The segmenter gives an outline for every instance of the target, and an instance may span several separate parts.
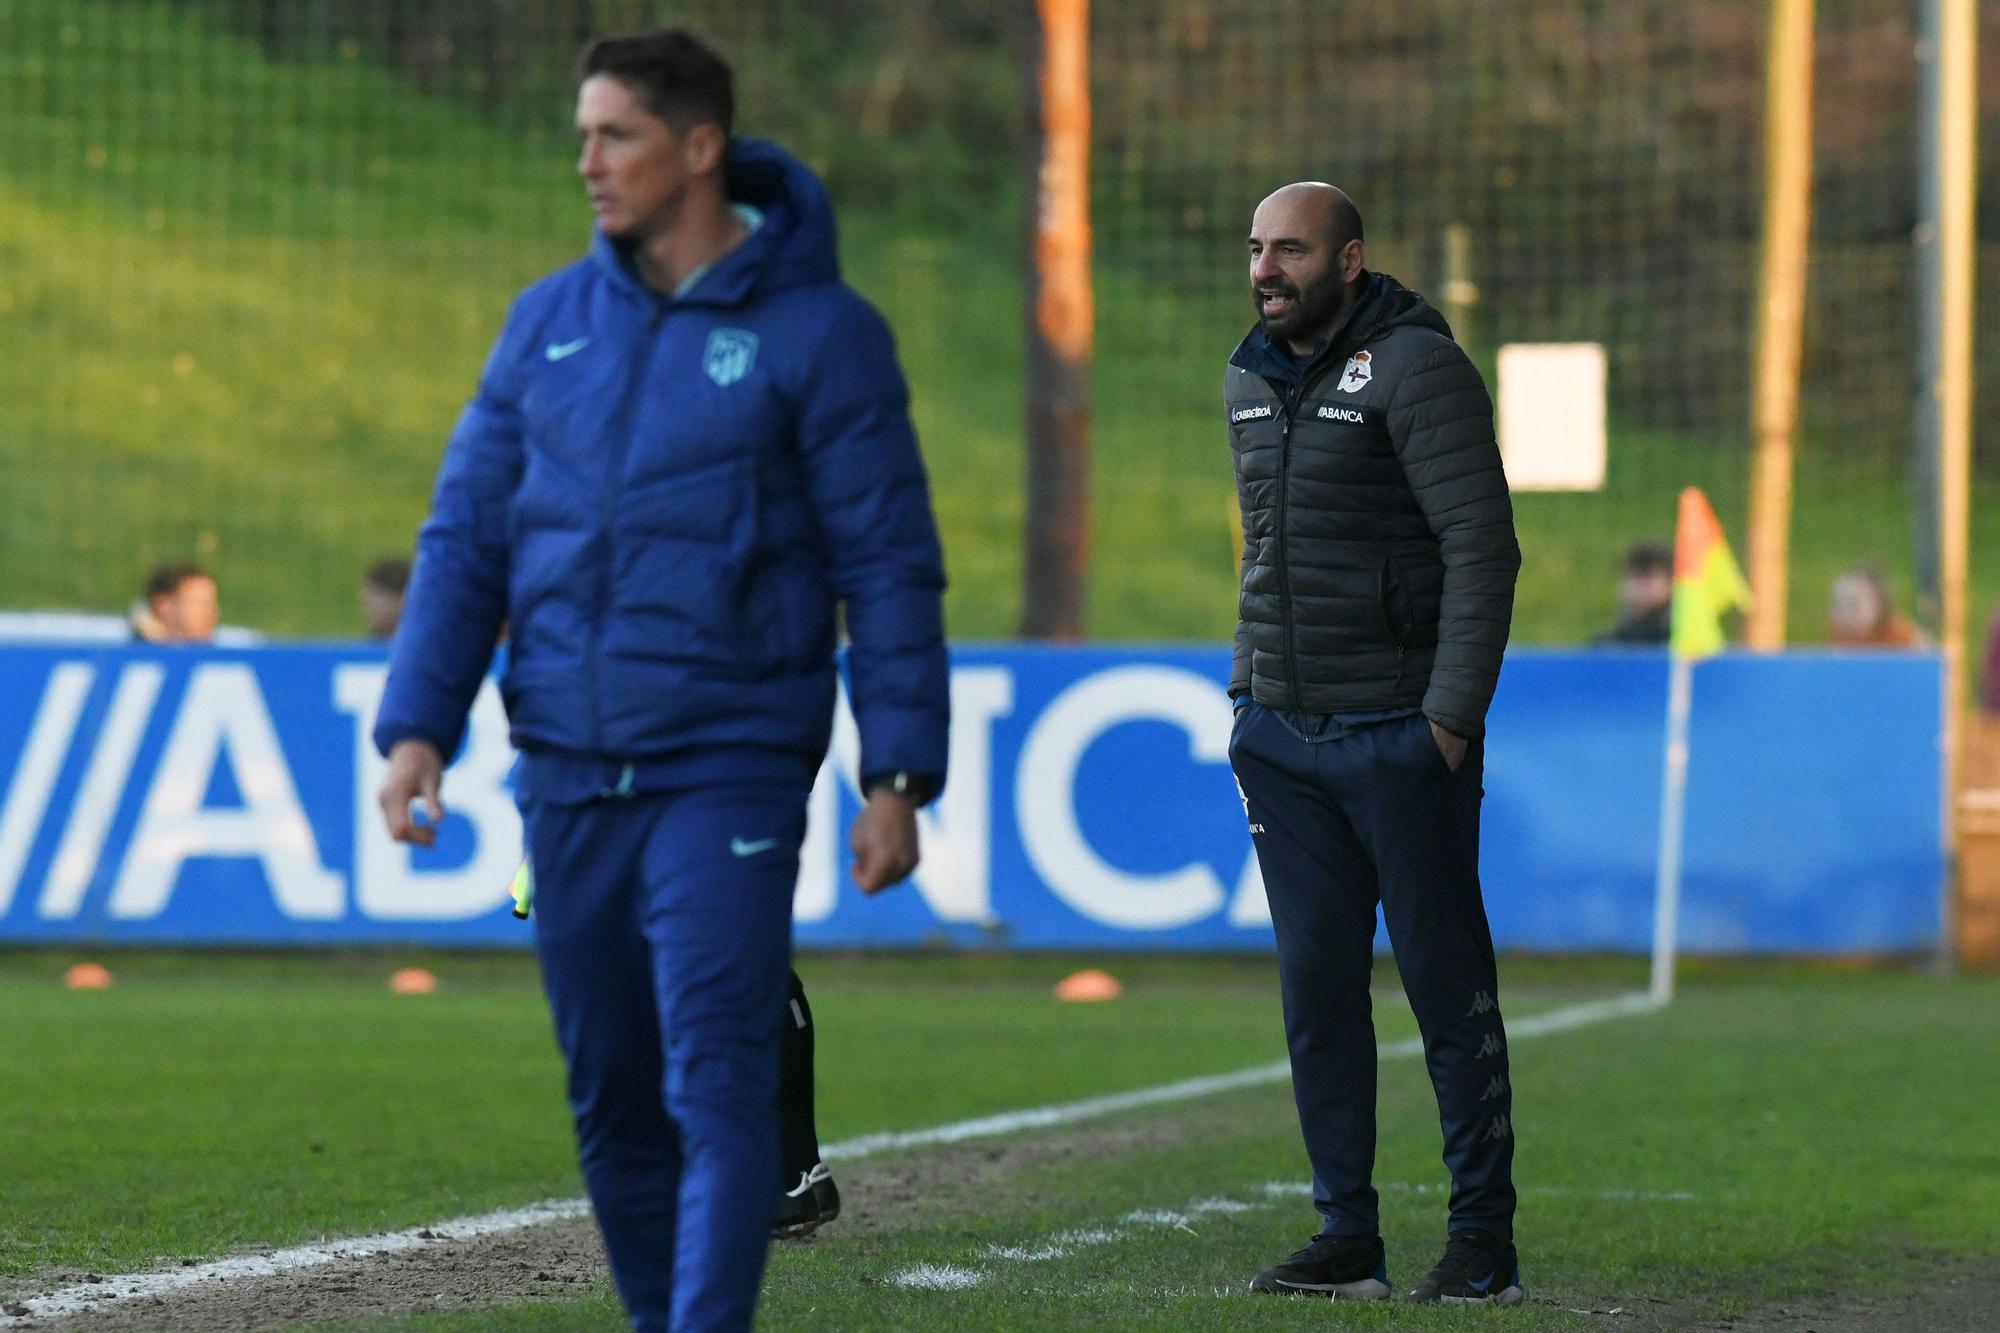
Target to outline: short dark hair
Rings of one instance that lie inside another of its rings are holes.
[[[1364,240],[1364,230],[1362,217],[1357,205],[1343,192],[1335,202],[1330,220],[1332,246],[1337,251],[1343,249],[1350,242]]]
[[[578,82],[600,75],[613,77],[630,86],[651,113],[683,132],[703,123],[716,123],[726,137],[733,132],[734,99],[732,70],[727,62],[713,49],[685,29],[658,29],[636,34],[603,38],[590,43],[578,60]]]
[[[1629,575],[1638,575],[1671,572],[1674,564],[1674,553],[1671,547],[1664,542],[1652,539],[1634,541],[1623,556],[1623,572]]]
[[[400,556],[390,556],[379,559],[369,566],[364,575],[364,586],[391,594],[403,594],[406,590],[412,567],[410,559]]]
[[[199,578],[213,581],[213,577],[205,567],[191,560],[183,560],[164,563],[154,568],[148,576],[144,586],[144,596],[149,603],[155,598],[175,595],[188,580]]]

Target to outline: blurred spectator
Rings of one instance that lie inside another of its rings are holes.
[[[393,637],[402,614],[404,599],[411,570],[411,561],[406,557],[391,556],[377,560],[365,573],[360,590],[360,605],[368,636],[375,640],[387,640]]]
[[[1612,628],[1594,641],[1597,645],[1666,645],[1671,636],[1673,585],[1673,551],[1669,545],[1652,539],[1634,542],[1625,552],[1618,588],[1618,619]]]
[[[209,643],[215,639],[219,621],[218,585],[208,571],[193,561],[177,561],[158,566],[147,578],[142,598],[132,609],[130,620],[134,637],[156,643]]]
[[[1836,645],[1854,647],[1920,648],[1928,644],[1923,634],[1909,618],[1896,610],[1885,576],[1872,564],[1860,564],[1840,574],[1833,582],[1829,615],[1829,639]]]

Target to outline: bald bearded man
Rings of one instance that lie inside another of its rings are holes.
[[[1230,359],[1225,396],[1245,537],[1231,696],[1238,710],[1230,749],[1273,915],[1295,1094],[1322,1224],[1309,1245],[1255,1277],[1252,1290],[1381,1299],[1390,1293],[1374,1188],[1376,1059],[1369,990],[1378,901],[1423,1039],[1453,1185],[1445,1255],[1408,1293],[1414,1300],[1517,1304],[1523,1297],[1513,1239],[1511,1088],[1491,940],[1477,870],[1485,720],[1505,651],[1520,556],[1486,388],[1439,313],[1392,278],[1365,269],[1362,219],[1352,200],[1329,184],[1300,183],[1276,191],[1257,207],[1247,244],[1257,324]]]

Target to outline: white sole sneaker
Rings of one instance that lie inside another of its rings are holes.
[[[1374,1276],[1346,1283],[1319,1284],[1295,1282],[1280,1278],[1269,1278],[1261,1274],[1250,1283],[1250,1290],[1260,1294],[1288,1294],[1339,1300],[1384,1300],[1392,1296],[1392,1289],[1385,1279]]]
[[[1440,1303],[1459,1305],[1487,1305],[1501,1307],[1509,1307],[1521,1304],[1525,1297],[1524,1289],[1518,1285],[1510,1285],[1500,1291],[1477,1297],[1443,1296],[1439,1298]]]

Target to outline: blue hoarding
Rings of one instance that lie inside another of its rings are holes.
[[[525,945],[528,928],[510,918],[506,888],[521,849],[504,715],[488,686],[444,790],[451,813],[437,847],[423,852],[389,843],[374,803],[382,765],[366,743],[385,668],[377,649],[309,646],[221,650],[7,644],[0,662],[0,941]],[[1226,650],[965,647],[954,652],[953,767],[945,796],[921,818],[926,860],[913,885],[867,900],[845,878],[845,826],[855,811],[853,728],[843,714],[814,800],[797,899],[798,938],[807,945],[1267,949],[1270,920],[1227,758]],[[1690,951],[1912,950],[1937,941],[1941,881],[1938,660],[1932,655],[1798,654],[1717,658],[1696,670],[1682,940]],[[1667,665],[1664,654],[1512,652],[1491,719],[1483,868],[1496,941],[1502,948],[1642,950],[1648,944],[1661,783]]]

